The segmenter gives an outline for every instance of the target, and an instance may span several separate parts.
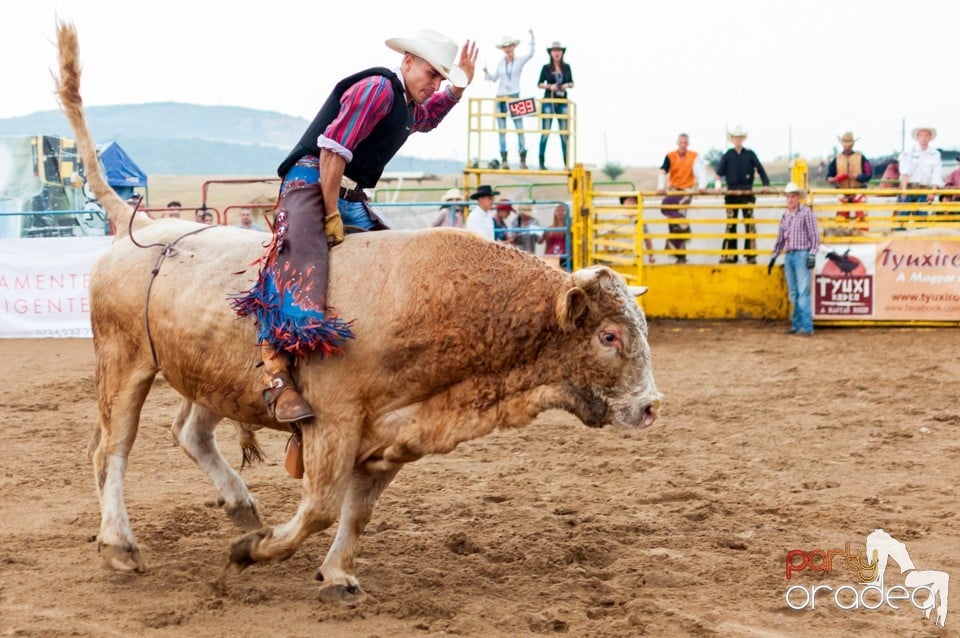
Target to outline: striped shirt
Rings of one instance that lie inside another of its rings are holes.
[[[389,80],[380,74],[362,79],[346,90],[341,98],[339,114],[328,126],[318,139],[318,148],[325,148],[342,156],[349,163],[353,158],[353,150],[393,108],[394,92]],[[434,129],[458,101],[446,88],[435,93],[422,104],[408,104],[412,120],[410,127],[411,132],[424,132]],[[403,81],[402,74],[397,70],[397,76]]]
[[[787,252],[801,250],[814,253],[819,249],[820,239],[816,218],[811,208],[801,204],[796,212],[792,214],[787,208],[780,221],[778,235],[772,254],[774,259],[782,252]]]

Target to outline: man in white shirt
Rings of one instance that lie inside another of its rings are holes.
[[[912,130],[911,135],[917,143],[913,148],[903,151],[899,157],[900,189],[931,189],[935,190],[944,186],[941,155],[937,149],[932,148],[928,145],[936,136],[936,129],[929,127],[919,127]],[[904,194],[897,197],[899,202],[933,202],[935,198],[934,193],[928,194]],[[899,216],[927,216],[927,210],[915,210],[911,211],[897,211]],[[901,225],[893,230],[904,230]]]
[[[520,92],[520,78],[524,65],[533,57],[535,50],[535,40],[533,30],[529,30],[530,40],[529,52],[525,55],[520,57],[515,57],[515,50],[520,40],[505,35],[496,47],[504,51],[504,58],[498,63],[496,71],[492,74],[484,67],[484,74],[487,81],[498,81],[496,96],[503,99],[497,100],[497,111],[503,115],[498,116],[496,121],[499,129],[499,143],[502,169],[509,169],[505,134],[506,124],[507,103],[512,99],[518,99]],[[517,131],[520,162],[520,169],[527,169],[526,161],[527,151],[525,145],[525,137],[523,132],[522,118],[513,118],[514,127]]]
[[[490,185],[480,185],[475,193],[469,198],[478,202],[469,212],[466,223],[466,229],[474,232],[488,240],[495,241],[495,227],[493,219],[495,213],[494,204],[494,197],[499,195],[499,191],[494,191]]]
[[[913,128],[912,135],[918,144],[908,151],[901,153],[899,163],[901,189],[912,188],[937,189],[944,186],[944,181],[942,175],[942,162],[940,153],[937,149],[929,147],[929,143],[936,137],[936,129],[928,127]],[[935,201],[932,193],[924,197],[927,201]]]

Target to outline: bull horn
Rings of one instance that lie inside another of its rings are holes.
[[[648,289],[646,286],[627,286],[628,291],[632,296],[637,297],[642,296],[647,293]]]
[[[619,276],[615,272],[606,266],[598,265],[593,265],[574,271],[571,275],[573,279],[574,285],[580,288],[587,289],[594,285],[602,278],[611,276],[615,277]]]

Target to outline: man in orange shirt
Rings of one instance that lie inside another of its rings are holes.
[[[686,208],[678,208],[678,206],[688,206],[692,201],[692,194],[677,194],[667,195],[667,185],[672,192],[681,191],[692,193],[695,189],[701,192],[705,191],[707,184],[707,176],[704,164],[698,153],[688,150],[689,136],[682,132],[677,139],[677,150],[669,152],[665,157],[658,176],[657,193],[664,196],[661,211],[664,216],[673,219],[687,219]],[[690,228],[689,224],[682,222],[667,225],[671,235],[681,235],[666,240],[665,248],[684,251],[689,238]],[[677,263],[686,263],[687,259],[685,252],[676,252],[674,256]]]

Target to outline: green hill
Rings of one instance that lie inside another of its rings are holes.
[[[147,174],[192,175],[258,175],[271,174],[308,125],[308,120],[279,113],[238,107],[208,106],[169,102],[132,105],[89,107],[85,109],[88,122],[98,141],[114,140],[121,145]],[[0,136],[45,134],[72,137],[68,122],[59,110],[50,110],[19,117],[0,119]],[[398,155],[386,168],[395,171],[423,171],[437,174],[458,173],[464,168],[461,163],[450,160],[426,160]]]

